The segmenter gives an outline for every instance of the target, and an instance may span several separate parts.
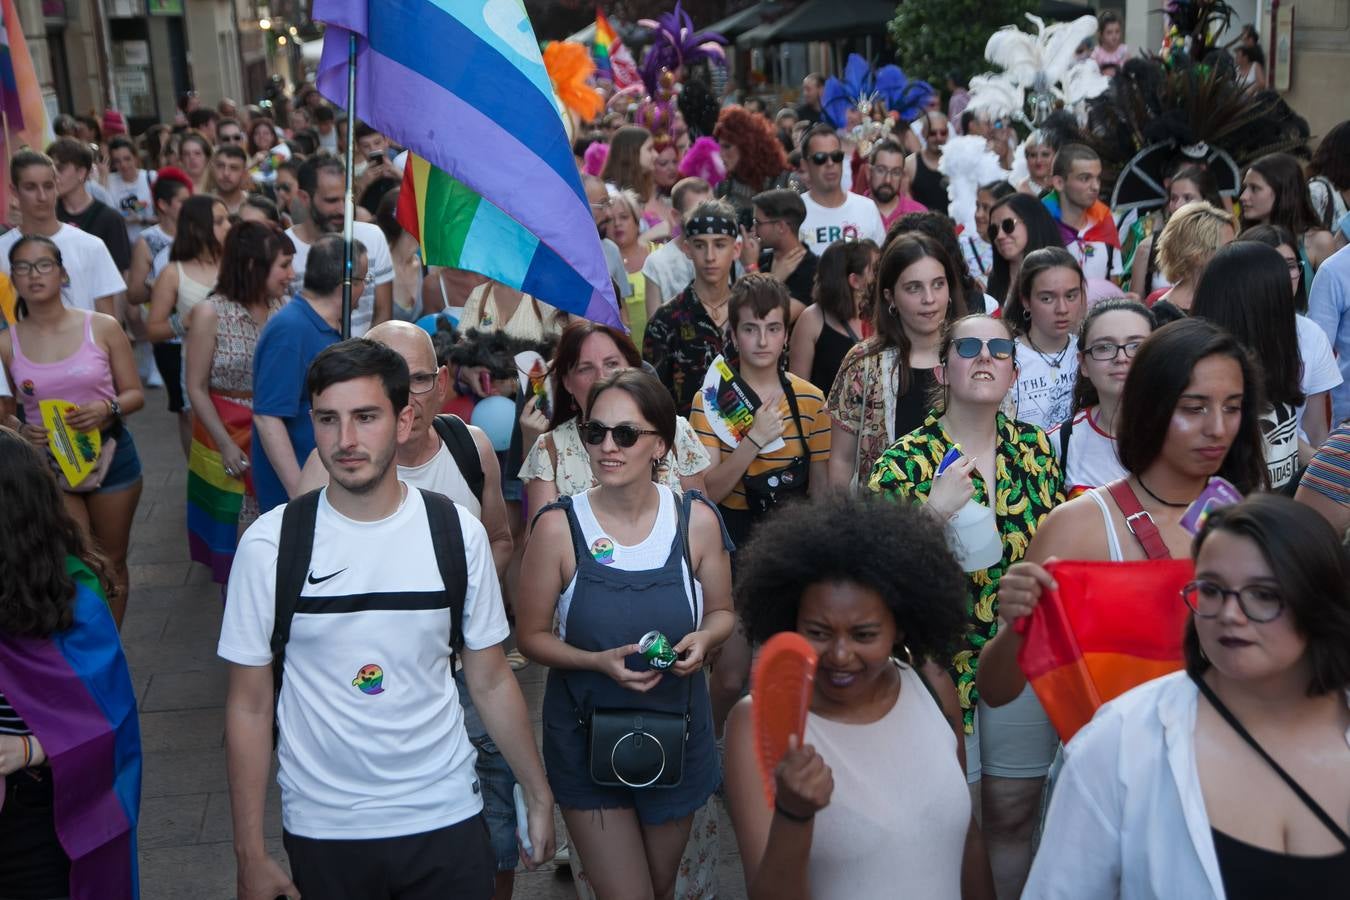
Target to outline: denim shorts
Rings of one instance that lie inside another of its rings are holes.
[[[487,731],[469,694],[463,670],[455,672],[456,687],[464,714],[464,722],[469,739],[477,751],[476,773],[478,777],[484,805],[483,816],[488,826],[490,841],[498,872],[514,871],[519,861],[519,852],[516,834],[517,825],[513,793],[516,780],[512,771]]]
[[[126,490],[138,484],[142,477],[142,468],[137,449],[129,429],[120,426],[110,436],[115,438],[116,442],[113,458],[100,486],[91,493],[104,494]]]

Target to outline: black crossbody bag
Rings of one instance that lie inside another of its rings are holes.
[[[746,503],[752,519],[759,519],[783,502],[806,495],[810,476],[810,451],[805,439],[795,393],[789,380],[783,377],[783,385],[803,455],[795,457],[787,465],[752,476],[743,476],[742,483],[746,497]]]
[[[683,781],[685,751],[692,714],[692,691],[694,675],[686,676],[686,705],[683,714],[644,709],[595,707],[588,715],[583,712],[565,674],[557,669],[579,723],[587,732],[589,773],[596,785],[637,789],[674,788]],[[689,543],[688,519],[692,496],[688,492],[677,506],[678,524],[688,576],[690,595],[697,601]],[[695,628],[702,616],[695,615]]]

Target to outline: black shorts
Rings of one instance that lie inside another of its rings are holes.
[[[479,814],[456,824],[432,831],[390,838],[356,840],[303,838],[284,831],[283,843],[289,859],[293,880],[303,897],[330,900],[366,900],[373,897],[388,897],[394,900],[488,900],[493,896],[496,864],[485,819]]]
[[[158,370],[163,381],[168,400],[169,412],[178,413],[185,409],[182,373],[182,345],[174,342],[160,342],[152,345],[154,359]]]

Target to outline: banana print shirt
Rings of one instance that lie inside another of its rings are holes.
[[[998,441],[994,511],[1003,542],[1004,559],[987,569],[967,574],[969,630],[964,645],[957,650],[952,662],[967,733],[972,733],[977,696],[975,680],[980,650],[997,632],[997,591],[1000,578],[1010,565],[1022,559],[1038,526],[1051,509],[1065,500],[1060,467],[1042,428],[997,414]],[[880,457],[872,472],[868,487],[875,493],[925,502],[932,487],[933,476],[944,455],[955,445],[934,414],[929,416],[922,426],[899,440]],[[974,500],[988,506],[988,489],[978,471],[974,475]]]

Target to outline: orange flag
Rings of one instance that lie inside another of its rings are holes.
[[[1063,741],[1067,743],[1104,703],[1142,683],[1183,668],[1182,640],[1189,611],[1180,595],[1181,588],[1193,578],[1194,567],[1190,559],[1122,563],[1070,561],[1052,563],[1047,568],[1059,585],[1058,591],[1044,593],[1033,615],[1020,619],[1014,626],[1024,639],[1017,660]]]

